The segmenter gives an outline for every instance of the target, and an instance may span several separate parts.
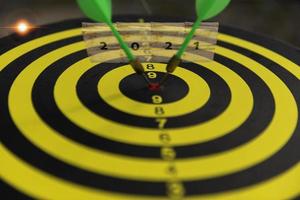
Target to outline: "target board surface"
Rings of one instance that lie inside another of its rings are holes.
[[[1,73],[0,86],[0,135],[1,141],[0,150],[1,196],[10,199],[139,199],[273,199],[299,199],[300,187],[300,131],[299,118],[300,96],[300,55],[294,48],[258,35],[220,25],[214,61],[201,63],[183,62],[160,90],[149,90],[140,76],[136,75],[127,63],[91,63],[87,55],[81,32],[81,20],[74,20],[51,25],[36,31],[25,37],[11,36],[0,40],[1,45],[0,66]],[[143,63],[151,82],[156,82],[164,75],[165,63]],[[114,59],[116,55],[108,53],[107,58]]]

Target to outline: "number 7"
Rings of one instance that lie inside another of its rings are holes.
[[[159,129],[163,129],[164,128],[167,121],[167,119],[165,118],[157,118],[156,121],[158,123],[158,127]]]

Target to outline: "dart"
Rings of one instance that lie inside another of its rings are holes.
[[[148,84],[150,83],[147,77],[144,73],[145,72],[143,66],[133,54],[127,44],[123,41],[122,37],[115,27],[112,21],[112,4],[111,0],[77,0],[77,2],[80,8],[86,16],[93,20],[98,22],[102,22],[108,25],[114,35],[125,53],[128,59],[130,64],[133,68],[136,73],[142,75]]]
[[[187,48],[195,33],[198,27],[200,27],[203,20],[206,20],[211,18],[217,15],[223,11],[230,2],[230,0],[196,0],[196,9],[197,19],[193,25],[190,31],[186,37],[183,43],[177,52],[170,60],[166,68],[167,73],[165,75],[162,79],[160,83],[162,85],[167,79],[168,75],[174,72],[177,67],[181,62],[181,58]]]

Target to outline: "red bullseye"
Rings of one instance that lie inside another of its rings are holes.
[[[150,83],[148,86],[149,90],[152,91],[156,91],[160,90],[160,84],[158,83]]]

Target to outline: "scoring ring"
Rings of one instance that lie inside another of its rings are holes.
[[[100,80],[98,86],[98,91],[100,96],[106,103],[119,110],[133,115],[145,117],[151,117],[156,118],[157,116],[154,111],[157,105],[153,104],[149,104],[137,101],[129,98],[122,93],[120,89],[119,85],[123,78],[130,75],[134,73],[129,65],[126,65],[112,70],[104,75]],[[170,103],[162,103],[166,114],[162,117],[173,117],[187,114],[192,112],[202,107],[208,101],[210,94],[210,90],[207,84],[200,76],[196,75],[190,71],[183,68],[178,68],[174,75],[182,78],[189,86],[189,91],[187,95],[183,98],[178,101]],[[156,71],[160,72],[164,72],[165,64],[154,63]]]
[[[92,63],[86,58],[70,66],[57,80],[54,90],[55,100],[57,105],[67,118],[80,127],[94,134],[114,140],[131,144],[147,145],[152,146],[159,146],[160,142],[157,138],[157,129],[141,128],[140,127],[124,125],[104,118],[85,107],[78,97],[76,90],[76,85],[83,73],[95,66],[96,65]],[[172,136],[174,145],[180,145],[193,144],[214,139],[222,136],[238,127],[247,119],[251,112],[253,107],[253,97],[250,89],[243,79],[232,71],[221,64],[216,62],[203,63],[204,67],[208,68],[217,74],[221,74],[231,90],[232,99],[229,105],[223,113],[208,121],[197,125],[180,128],[169,129]],[[115,53],[111,52],[104,56],[108,59],[114,59]],[[237,108],[242,108],[239,112],[235,112]],[[75,108],[78,110],[76,112],[72,112]],[[69,98],[64,98],[65,95]],[[222,126],[217,125],[222,123]]]
[[[145,79],[141,76],[135,73],[128,76],[121,80],[119,87],[120,91],[126,96],[136,101],[151,104],[171,103],[178,101],[183,98],[187,95],[189,91],[189,87],[187,83],[179,77],[174,75],[170,74],[167,80],[163,85],[159,84],[159,80],[166,74],[161,72],[153,71],[155,68],[154,64],[146,64],[153,70],[146,72],[153,76],[150,84],[146,83]]]

